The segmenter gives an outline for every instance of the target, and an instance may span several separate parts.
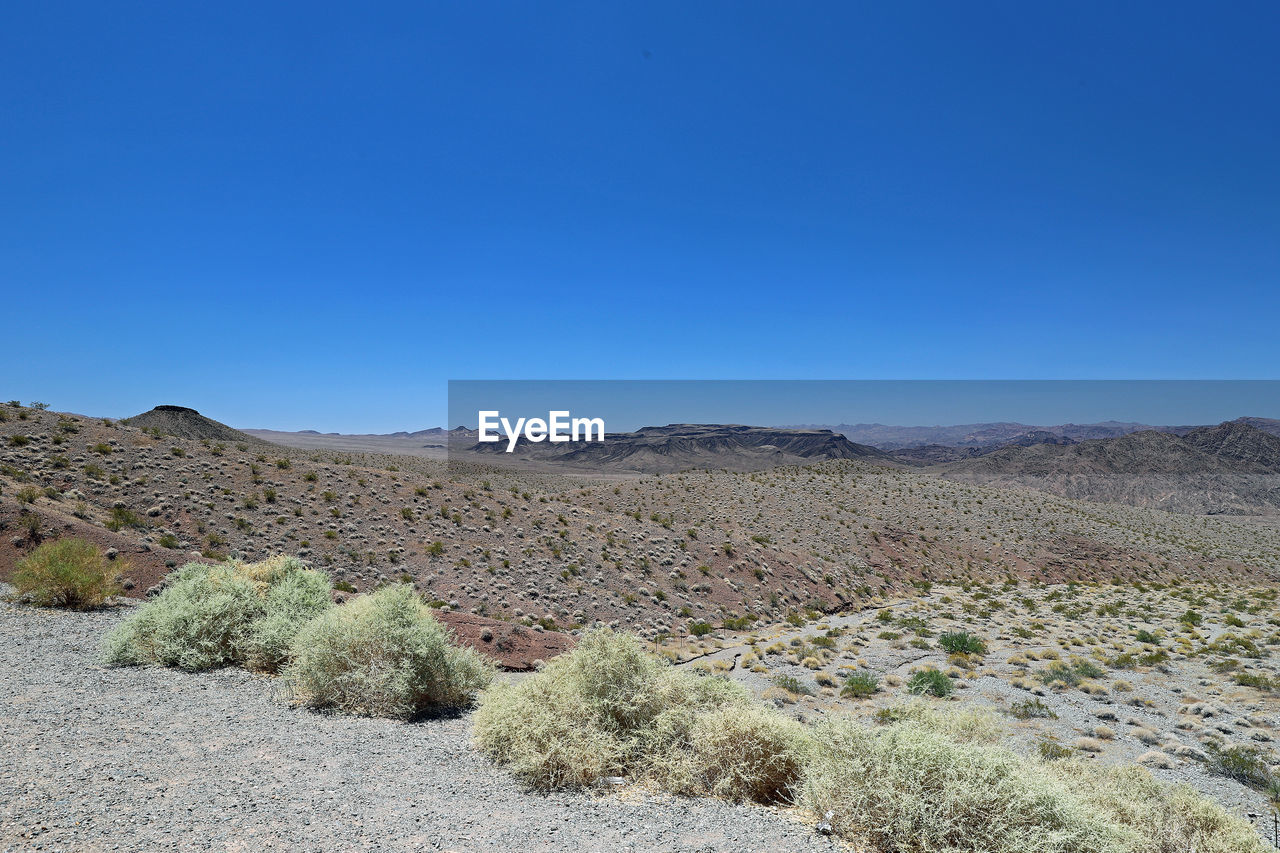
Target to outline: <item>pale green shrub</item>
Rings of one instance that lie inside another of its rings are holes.
[[[1069,853],[1262,853],[1266,848],[1248,823],[1230,815],[1186,786],[1166,787],[1139,766],[1102,767],[1081,757],[1038,762],[992,744],[993,714],[947,713],[918,704],[894,711],[897,723],[872,730],[849,718],[819,725],[803,782],[803,804],[821,815],[832,810],[835,833],[887,853],[979,851],[986,853],[1020,853],[1027,850]]]
[[[800,726],[752,707],[747,692],[726,679],[689,675],[644,652],[634,636],[599,629],[586,635],[574,651],[551,662],[541,672],[516,685],[494,685],[483,697],[475,718],[475,738],[480,748],[534,788],[551,789],[585,786],[606,775],[627,775],[652,779],[667,789],[683,793],[709,793],[733,799],[777,800],[785,797],[801,768],[806,740]]]
[[[1098,768],[1092,764],[1077,761],[1070,763],[1063,776],[1082,798],[1113,822],[1134,832],[1141,839],[1133,849],[1134,853],[1181,853],[1192,850],[1202,853],[1261,853],[1272,848],[1262,842],[1250,824],[1229,814],[1185,785],[1169,787],[1156,780],[1147,770],[1132,765]]]
[[[331,587],[328,577],[316,571],[296,571],[288,570],[274,576],[262,594],[265,613],[252,623],[246,647],[246,664],[252,669],[274,672],[288,662],[294,637],[303,625],[332,606]]]
[[[881,712],[886,718],[896,722],[911,722],[944,735],[959,742],[993,744],[1001,742],[1008,737],[1008,731],[1002,720],[992,711],[981,708],[958,708],[942,710],[923,700],[915,699],[903,705],[898,705]]]
[[[517,685],[496,682],[482,695],[479,708],[474,716],[474,731],[477,745],[497,762],[507,766],[516,777],[536,788],[547,790],[587,786],[602,777],[623,772],[627,764],[629,743],[591,720],[583,719],[583,708],[578,694],[553,678],[533,676]]]
[[[104,649],[106,662],[121,665],[161,664],[193,671],[228,665],[246,665],[271,671],[280,665],[294,633],[309,619],[331,607],[328,578],[294,558],[276,559],[256,564],[187,564],[170,575],[161,594],[116,628],[105,638]]]
[[[1126,835],[1092,814],[1092,810],[1063,783],[1041,767],[999,747],[959,742],[942,732],[912,721],[871,730],[852,720],[836,720],[815,729],[817,743],[804,778],[803,803],[819,815],[831,810],[834,832],[849,839],[864,839],[886,853],[927,853],[931,851],[983,851],[987,853],[1118,853],[1126,849]]]
[[[409,718],[433,709],[450,709],[466,706],[492,678],[492,664],[472,649],[453,646],[451,634],[438,622],[409,586],[398,584],[358,598],[341,607],[332,607],[302,627],[292,641],[292,660],[282,673],[299,701],[316,708],[331,708],[352,714]]]
[[[669,750],[652,758],[653,775],[667,788],[678,793],[707,794],[736,802],[751,801],[770,803],[788,800],[803,771],[811,740],[805,727],[796,721],[761,707],[726,706],[697,716],[690,732],[688,748]]]

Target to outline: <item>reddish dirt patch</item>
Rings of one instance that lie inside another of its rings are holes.
[[[42,506],[20,508],[14,501],[0,501],[0,579],[8,579],[18,563],[43,542],[72,537],[91,542],[104,552],[114,547],[119,555],[116,559],[123,579],[132,580],[133,586],[124,593],[133,598],[144,598],[147,590],[159,582],[171,570],[165,563],[170,562],[180,565],[197,559],[187,552],[150,548],[138,542],[136,538],[87,523],[73,516]],[[20,516],[29,512],[39,515],[41,521],[39,538],[32,540]]]
[[[172,570],[166,563],[184,564],[196,559],[190,553],[161,549],[148,549],[131,537],[87,523],[73,516],[38,506],[21,508],[12,501],[0,501],[0,579],[8,579],[18,563],[42,542],[74,537],[91,542],[104,552],[113,547],[118,553],[117,561],[123,578],[134,583],[126,592],[127,596],[141,599]],[[513,623],[459,612],[436,612],[437,617],[453,631],[459,642],[473,647],[497,661],[502,668],[513,671],[534,670],[536,661],[546,661],[572,648],[575,644],[572,636],[552,631],[540,631]],[[41,519],[39,539],[30,539],[21,517],[25,512],[34,512]]]
[[[452,630],[459,642],[472,647],[494,659],[505,669],[515,671],[528,671],[534,669],[537,661],[546,661],[573,648],[575,640],[567,634],[551,631],[542,631],[512,623],[459,612],[437,612],[437,617]]]

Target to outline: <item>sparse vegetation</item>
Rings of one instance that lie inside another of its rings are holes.
[[[860,699],[874,695],[879,689],[879,677],[873,673],[865,672],[859,672],[851,675],[846,679],[841,690],[841,696],[848,698]]]
[[[963,631],[943,634],[936,639],[939,646],[950,653],[954,654],[975,655],[980,656],[986,653],[985,643],[978,637]]]

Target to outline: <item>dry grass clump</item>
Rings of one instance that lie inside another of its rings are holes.
[[[288,657],[292,638],[304,623],[331,607],[329,578],[295,558],[277,558],[256,564],[231,563],[216,565],[189,563],[169,575],[162,593],[117,627],[105,638],[104,647],[106,662],[118,665],[168,665],[192,671],[228,665],[243,665],[257,670],[276,671]]]
[[[1168,756],[1161,752],[1152,750],[1144,753],[1136,760],[1139,764],[1162,769],[1169,769],[1175,766],[1175,762]]]
[[[492,677],[492,665],[475,650],[453,646],[451,634],[431,615],[431,611],[407,585],[395,585],[358,598],[341,607],[330,607],[300,629],[292,642],[292,660],[282,673],[297,698],[307,705],[361,715],[410,718],[432,709],[449,709],[467,706]]]
[[[475,717],[475,737],[480,748],[536,789],[579,788],[611,774],[652,779],[669,790],[684,793],[706,793],[737,800],[773,801],[784,798],[799,775],[807,743],[802,726],[751,706],[749,696],[742,687],[721,678],[692,676],[644,653],[636,637],[603,629],[587,634],[573,652],[553,661],[539,673],[516,685],[496,685],[485,693]]]
[[[67,538],[43,543],[18,564],[10,582],[16,588],[12,598],[41,606],[86,610],[101,606],[108,598],[121,592],[118,570],[90,542],[73,538]]]

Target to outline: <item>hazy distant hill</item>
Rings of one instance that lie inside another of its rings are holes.
[[[798,428],[834,430],[853,441],[886,450],[932,446],[992,448],[1021,441],[1038,434],[1077,441],[1111,438],[1148,430],[1181,434],[1196,428],[1192,426],[1154,426],[1141,423],[1109,421],[1089,424],[1065,424],[1053,426],[1040,426],[1011,422],[1002,422],[928,426],[894,426],[875,423],[869,424],[807,425]],[[1029,443],[1043,443],[1036,439]]]
[[[293,432],[259,429],[244,430],[249,435],[278,444],[301,449],[324,450],[347,453],[376,453],[418,456],[428,458],[442,459],[447,455],[446,446],[450,432],[440,427],[410,432],[402,431],[389,434],[355,434],[321,433],[311,430]]]
[[[512,454],[505,453],[506,442],[469,445],[468,451],[500,462],[515,459],[605,473],[615,472],[664,473],[693,468],[707,468],[733,470],[755,470],[783,465],[800,465],[834,459],[858,459],[891,463],[893,459],[878,449],[852,442],[842,435],[828,430],[796,430],[736,425],[673,424],[665,426],[646,427],[631,433],[610,433],[604,441],[555,444],[521,442]]]
[[[207,439],[216,441],[261,444],[264,440],[204,416],[194,409],[173,405],[158,405],[150,411],[125,419],[121,423],[164,435],[196,440]]]
[[[1068,497],[1118,502],[1182,512],[1264,514],[1280,513],[1280,438],[1239,420],[1193,429],[1180,436],[1149,430],[1109,439],[1091,440],[1068,445],[1048,444],[1009,447],[941,466],[941,472],[949,479],[971,483],[1029,486]]]
[[[973,458],[995,452],[1003,447],[1020,446],[1031,446],[1039,444],[1068,445],[1078,443],[1074,439],[1048,432],[1036,430],[1018,436],[1003,445],[993,446],[953,446],[936,444],[919,447],[908,447],[890,451],[890,455],[902,462],[913,465],[926,466]]]

